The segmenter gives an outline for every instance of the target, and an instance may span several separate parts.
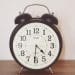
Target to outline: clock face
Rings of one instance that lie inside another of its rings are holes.
[[[60,44],[58,36],[54,30],[52,29],[53,28],[43,23],[35,22],[32,23],[29,23],[25,25],[18,29],[16,33],[15,34],[14,38],[13,39],[13,45],[12,43],[13,51],[14,55],[18,62],[20,63],[25,67],[31,69],[43,69],[49,66],[55,61],[59,54],[60,50]]]

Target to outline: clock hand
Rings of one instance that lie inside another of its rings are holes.
[[[45,54],[43,50],[39,50],[44,54]]]
[[[35,51],[34,62],[35,64],[36,56],[36,44],[35,46]]]
[[[35,54],[34,59],[34,63],[38,63],[38,59],[36,55],[36,44],[35,46]]]
[[[41,52],[44,54],[45,54],[43,50],[39,48],[39,46],[37,44],[36,46],[40,51]]]

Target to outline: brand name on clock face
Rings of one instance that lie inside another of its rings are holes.
[[[35,40],[40,38],[38,37],[33,37]]]

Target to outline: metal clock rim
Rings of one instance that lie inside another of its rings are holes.
[[[33,20],[27,23],[16,26],[12,33],[10,37],[9,43],[10,51],[13,57],[18,64],[27,69],[31,71],[46,70],[44,69],[46,69],[50,67],[56,62],[59,57],[61,53],[62,47],[62,37],[59,31],[55,25],[50,25],[43,21],[37,20],[39,21]],[[42,23],[47,25],[53,29],[57,35],[59,40],[60,48],[59,52],[56,58],[49,66],[42,69],[30,69],[19,62],[16,57],[13,51],[13,47],[12,43],[13,45],[13,40],[16,34],[20,28],[27,24],[32,23],[36,23],[34,22]]]

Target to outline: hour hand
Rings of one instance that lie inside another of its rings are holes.
[[[38,47],[40,46],[36,45],[36,49],[37,47],[40,51],[41,52],[44,54],[45,54],[43,50]]]
[[[43,52],[41,53],[45,54],[43,50],[40,50],[40,52]]]

